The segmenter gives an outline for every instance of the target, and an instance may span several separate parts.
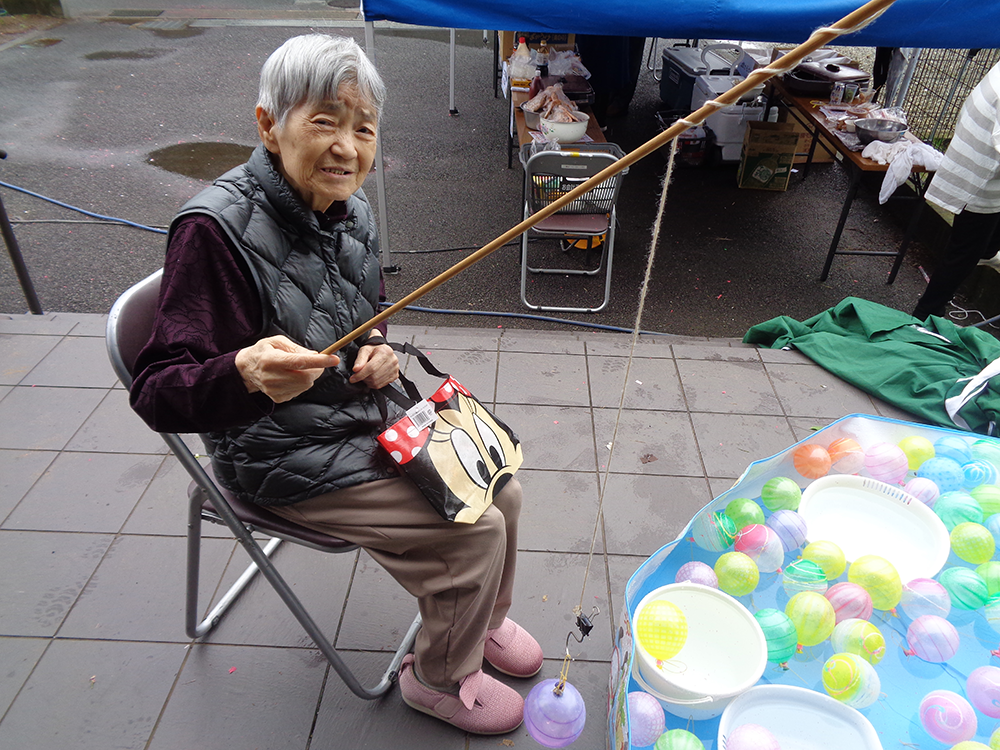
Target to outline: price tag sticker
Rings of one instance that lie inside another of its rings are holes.
[[[412,407],[406,412],[412,423],[417,430],[422,430],[433,424],[436,420],[436,413],[432,405],[427,401],[422,401]]]

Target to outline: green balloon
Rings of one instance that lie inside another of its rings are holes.
[[[939,581],[944,587],[950,596],[953,606],[959,609],[974,610],[984,606],[989,598],[988,588],[987,584],[981,576],[973,570],[962,567],[953,567],[943,570],[939,576]]]
[[[774,477],[765,483],[761,491],[761,498],[764,505],[772,512],[783,509],[792,510],[797,510],[801,500],[801,490],[795,481],[787,477]]]
[[[975,571],[985,582],[987,586],[988,595],[992,597],[1000,593],[1000,562],[994,561],[989,561],[978,566]]]
[[[730,517],[733,521],[737,530],[743,529],[746,526],[754,524],[764,524],[765,520],[762,508],[754,501],[748,498],[736,498],[728,503],[725,509],[725,514]]]
[[[692,733],[682,729],[673,729],[667,731],[660,735],[654,746],[654,750],[705,750],[704,745],[698,737]]]
[[[817,563],[812,560],[804,559],[798,559],[785,567],[783,572],[782,581],[783,588],[788,595],[792,596],[802,591],[815,591],[823,594],[828,588],[827,576],[823,568]]]
[[[758,610],[754,615],[765,636],[768,654],[767,659],[773,663],[782,664],[786,662],[797,652],[797,633],[794,623],[784,612],[771,608]]]
[[[981,524],[984,519],[984,513],[982,508],[975,498],[967,492],[959,490],[941,494],[934,503],[933,509],[950,532],[960,523],[970,522]]]
[[[983,512],[984,519],[1000,511],[1000,486],[993,484],[984,484],[970,490],[969,493],[979,504]]]
[[[972,458],[978,460],[982,460],[992,464],[1000,471],[1000,444],[994,439],[981,439],[974,442],[970,447],[970,453]]]

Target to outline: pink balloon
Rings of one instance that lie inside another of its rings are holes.
[[[1000,718],[1000,668],[992,666],[982,666],[972,671],[967,679],[966,694],[973,706],[984,714],[992,718]]]
[[[928,733],[935,739],[950,746],[970,739],[976,735],[978,721],[972,706],[961,696],[954,692],[945,690],[936,690],[926,695],[920,703],[919,714],[921,723]]]
[[[907,641],[910,648],[903,651],[909,656],[915,655],[926,661],[937,663],[945,662],[956,654],[959,646],[959,635],[954,625],[944,618],[934,615],[924,615],[915,619],[910,625],[907,631]]]
[[[781,750],[779,743],[772,733],[766,728],[756,724],[749,723],[736,726],[725,739],[725,750]]]
[[[908,471],[908,459],[904,451],[896,445],[885,442],[872,445],[865,453],[865,467],[872,478],[894,485],[901,483]]]
[[[645,747],[654,743],[665,730],[665,713],[659,701],[650,694],[640,691],[629,692],[627,699],[628,703],[631,745],[635,747]]]
[[[927,477],[920,477],[918,476],[908,481],[904,487],[905,491],[915,497],[929,507],[933,508],[935,502],[940,494],[940,490],[937,484]]]
[[[751,524],[744,527],[738,532],[734,541],[734,549],[747,555],[757,564],[761,572],[776,572],[783,562],[785,550],[780,539],[774,530],[765,524]]]
[[[871,598],[867,591],[859,585],[851,582],[842,582],[836,584],[829,589],[824,594],[833,606],[837,623],[847,619],[860,619],[869,620],[873,610]]]

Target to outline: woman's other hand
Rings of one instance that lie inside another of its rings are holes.
[[[399,362],[393,349],[386,344],[361,346],[355,362],[350,382],[354,383],[363,382],[373,389],[379,389],[396,380],[399,374]]]
[[[309,389],[326,368],[336,366],[340,361],[338,356],[322,354],[301,346],[284,336],[279,335],[262,339],[252,346],[240,350],[236,356],[236,365],[250,393],[262,392],[276,403],[282,403],[292,399]]]

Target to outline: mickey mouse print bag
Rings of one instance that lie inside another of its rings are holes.
[[[428,374],[445,380],[429,398],[423,399],[412,381],[400,375],[406,394],[389,385],[378,392],[407,411],[406,416],[388,427],[378,437],[379,442],[402,472],[415,483],[438,513],[446,520],[462,523],[475,523],[523,462],[521,443],[512,430],[493,414],[453,377],[438,370],[420,350],[410,344],[389,344],[397,351],[414,356]]]

